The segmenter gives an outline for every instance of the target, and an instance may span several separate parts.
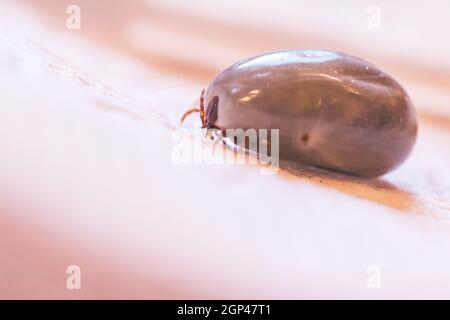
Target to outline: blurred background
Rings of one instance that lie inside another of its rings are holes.
[[[373,62],[396,76],[410,91],[419,108],[423,104],[429,104],[428,109],[445,112],[448,100],[450,51],[444,40],[449,29],[449,5],[447,1],[435,0],[426,5],[426,11],[422,2],[398,1],[357,1],[347,0],[339,4],[332,1],[262,1],[217,1],[211,2],[198,0],[188,1],[129,1],[125,2],[104,0],[96,1],[39,1],[23,1],[29,10],[42,16],[42,21],[56,32],[84,38],[98,45],[105,46],[171,76],[187,78],[193,82],[206,83],[223,68],[245,57],[282,48],[324,48],[351,53]],[[80,7],[80,30],[74,25],[72,30],[67,28],[71,15],[76,18],[76,11],[70,11],[70,4]],[[427,101],[423,95],[429,92]],[[419,85],[422,90],[413,90]]]
[[[447,41],[450,30],[450,2],[445,0],[421,1],[230,0],[224,1],[188,0],[0,0],[0,99],[0,298],[429,298],[450,298],[449,248],[450,186],[450,46]],[[261,178],[253,168],[174,166],[170,159],[172,144],[170,137],[183,111],[196,103],[200,92],[220,70],[243,58],[264,52],[290,48],[320,48],[350,53],[372,62],[398,80],[410,95],[419,113],[420,131],[416,150],[405,165],[382,179],[368,181],[332,175],[316,176],[302,172],[282,172],[275,177]],[[66,287],[68,265],[80,266],[83,284],[81,290]],[[367,284],[374,269],[383,271],[383,287],[373,289]]]

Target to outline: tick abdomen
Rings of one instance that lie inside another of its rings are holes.
[[[381,175],[395,168],[403,162],[411,151],[416,139],[417,131],[417,123],[415,111],[409,97],[400,85],[391,77],[371,64],[358,58],[345,54],[320,50],[289,50],[262,55],[239,62],[221,72],[208,87],[205,94],[206,110],[208,126],[223,129],[279,129],[279,150],[281,158],[297,161],[301,163],[370,177]]]

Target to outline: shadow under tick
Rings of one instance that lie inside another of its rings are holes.
[[[415,195],[407,191],[401,189],[384,179],[380,178],[367,179],[355,176],[302,165],[293,162],[282,160],[280,163],[279,175],[291,179],[301,179],[327,188],[334,189],[347,194],[368,200],[393,208],[404,211],[412,209],[417,202]]]

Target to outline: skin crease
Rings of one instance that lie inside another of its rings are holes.
[[[293,160],[303,164],[369,177],[380,176],[398,167],[409,155],[416,141],[418,127],[415,109],[409,97],[402,87],[391,77],[371,64],[361,59],[342,53],[320,50],[289,50],[265,54],[244,60],[233,65],[221,72],[207,88],[205,96],[207,126],[222,129],[280,129],[280,157],[289,160]]]

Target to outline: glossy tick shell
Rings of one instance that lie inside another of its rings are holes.
[[[407,157],[415,144],[417,133],[417,122],[415,110],[406,92],[394,79],[370,63],[358,58],[342,53],[320,50],[289,50],[260,55],[239,62],[222,71],[208,87],[205,94],[206,116],[206,126],[221,129],[279,129],[280,140],[279,144],[280,158],[294,161],[304,164],[369,177],[380,176],[399,166]]]

